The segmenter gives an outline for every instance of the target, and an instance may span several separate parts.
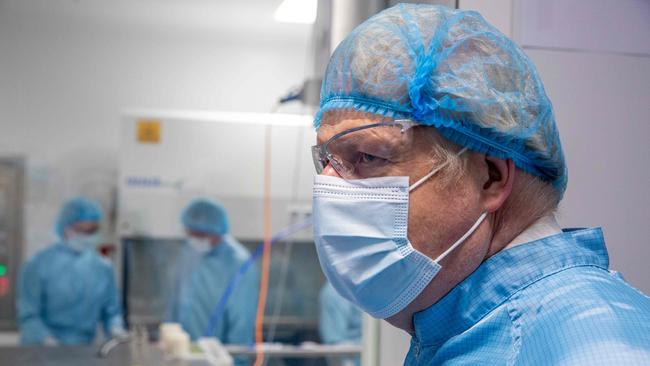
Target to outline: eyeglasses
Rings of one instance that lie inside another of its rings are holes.
[[[393,163],[401,161],[413,145],[413,127],[418,125],[414,122],[409,120],[394,120],[396,121],[375,123],[349,129],[336,134],[321,145],[312,146],[312,157],[317,173],[321,174],[327,165],[331,165],[343,179],[358,179],[394,175],[390,173],[394,167]]]

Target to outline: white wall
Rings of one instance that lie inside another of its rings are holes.
[[[621,272],[629,283],[650,295],[650,267],[647,262],[650,257],[648,242],[650,235],[650,172],[648,168],[650,125],[648,118],[650,114],[650,57],[639,57],[609,54],[596,54],[530,49],[526,51],[536,64],[544,81],[547,92],[552,99],[569,169],[569,182],[566,194],[559,211],[559,220],[563,227],[602,227],[610,257],[610,268]]]
[[[120,111],[125,108],[234,110],[241,111],[267,112],[287,89],[301,82],[304,75],[309,26],[274,25],[271,14],[276,2],[246,1],[239,2],[173,1],[117,1],[106,3],[87,0],[40,0],[36,1],[0,0],[0,154],[19,154],[27,157],[29,174],[26,219],[28,254],[50,242],[52,222],[62,200],[76,194],[88,194],[103,201],[105,208],[111,205],[116,179]]]

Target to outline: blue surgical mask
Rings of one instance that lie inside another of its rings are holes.
[[[95,251],[100,240],[98,233],[92,234],[88,234],[75,232],[71,232],[67,237],[66,242],[70,247],[79,252],[89,249]]]
[[[351,180],[319,175],[315,177],[313,190],[314,238],[322,270],[337,292],[372,316],[383,319],[393,316],[402,310],[416,298],[439,272],[441,268],[440,261],[470,236],[485,218],[487,214],[483,213],[470,229],[447,250],[434,260],[414,249],[407,237],[409,193],[437,172],[440,167],[409,187],[409,178],[399,176]]]

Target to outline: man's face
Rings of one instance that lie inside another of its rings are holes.
[[[477,192],[464,176],[452,184],[440,179],[439,172],[410,193],[409,204],[408,237],[415,249],[432,258],[437,257],[455,241],[464,234],[481,213],[477,206]],[[411,186],[442,163],[435,158],[432,148],[434,141],[432,134],[436,133],[434,127],[416,126],[409,130],[410,136],[403,138],[396,134],[383,133],[381,129],[367,129],[354,140],[365,143],[350,142],[346,151],[356,148],[363,150],[365,146],[383,146],[388,148],[370,148],[358,152],[374,170],[360,168],[360,175],[371,175],[353,178],[367,178],[371,176],[408,176]],[[343,117],[339,114],[324,119],[317,135],[317,143],[322,144],[338,133],[357,127],[379,122],[364,115],[351,114]],[[342,177],[330,164],[323,170],[322,175]],[[374,151],[379,151],[380,158],[366,156],[370,154],[375,155]],[[456,255],[465,251],[460,248]]]

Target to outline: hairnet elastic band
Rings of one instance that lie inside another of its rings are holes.
[[[410,115],[410,111],[405,108],[377,100],[359,96],[334,96],[326,99],[321,103],[321,107],[314,117],[314,126],[317,130],[320,126],[323,115],[327,112],[335,110],[353,109],[365,113],[375,114],[390,118],[408,118]]]

